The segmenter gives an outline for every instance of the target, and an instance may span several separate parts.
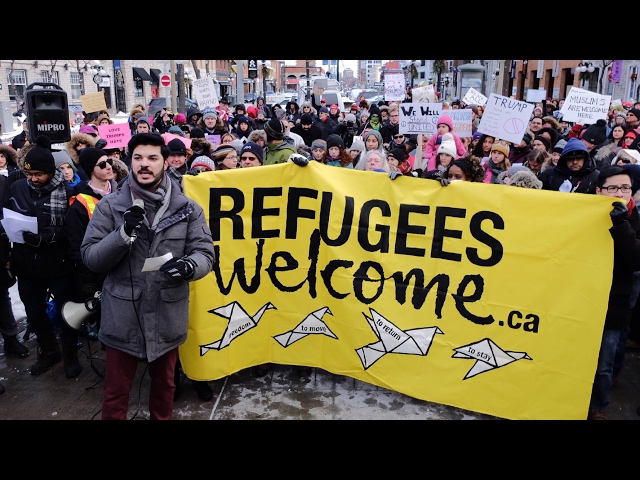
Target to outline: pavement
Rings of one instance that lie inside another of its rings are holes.
[[[174,405],[173,420],[310,420],[314,419],[335,420],[501,420],[492,416],[417,399],[351,378],[314,368],[307,378],[298,376],[296,366],[274,365],[269,373],[263,377],[255,376],[255,369],[247,369],[209,383],[214,393],[213,400],[201,401],[191,386],[191,381],[182,375],[180,386],[180,393]],[[0,348],[0,382],[6,386],[6,392],[0,395],[0,420],[99,420],[101,416],[102,388],[102,373],[104,369],[104,354],[98,341],[83,338],[79,356],[83,371],[78,377],[68,379],[64,377],[62,361],[41,376],[31,376],[29,369],[36,359],[36,341],[34,335],[24,342],[30,349],[31,356],[21,359],[5,355]],[[610,393],[610,404],[606,412],[611,420],[640,420],[636,410],[640,404],[640,351],[631,351],[626,354],[625,365]],[[146,421],[149,417],[147,404],[149,381],[144,362],[140,362],[130,397],[129,419]],[[19,337],[22,342],[26,327],[26,316],[15,285],[10,290],[14,314],[19,328]]]

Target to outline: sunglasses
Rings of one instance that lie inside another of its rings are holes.
[[[102,161],[96,164],[101,169],[105,169],[108,163],[111,166],[113,166],[113,159],[110,158],[105,161]]]
[[[239,160],[245,161],[249,161],[258,160],[258,158],[256,157],[247,156],[243,156],[239,158],[241,159]]]
[[[402,135],[394,135],[393,138],[395,139],[404,138],[404,135],[400,134]]]

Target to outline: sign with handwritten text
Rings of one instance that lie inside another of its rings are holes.
[[[209,77],[204,78],[198,79],[192,81],[194,99],[195,98],[201,111],[206,107],[216,108],[219,104],[218,96],[213,79]]]
[[[462,101],[467,105],[475,105],[484,106],[488,100],[486,96],[476,90],[472,88],[469,88]]]
[[[102,125],[98,125],[98,131],[100,138],[105,140],[108,144],[103,148],[108,149],[126,147],[131,137],[131,132],[128,123],[122,123],[118,124],[114,123],[115,124]]]
[[[403,73],[386,73],[384,83],[384,96],[385,100],[390,101],[401,101],[405,99],[405,78]]]
[[[595,124],[598,119],[607,119],[608,111],[611,100],[611,95],[602,95],[583,89],[572,87],[561,110],[563,120],[570,122],[576,122],[582,124]]]
[[[442,113],[442,107],[441,103],[399,103],[400,118],[399,127],[399,133],[408,134],[435,134],[437,131],[437,121]]]
[[[191,148],[192,139],[188,138],[182,137],[181,136],[172,134],[168,132],[167,132],[163,135],[165,142],[167,146],[169,142],[175,139],[178,139],[184,143],[186,148]]]
[[[517,144],[521,142],[534,107],[533,104],[503,96],[491,93],[485,108],[484,112],[477,130],[485,134]]]
[[[472,137],[473,133],[472,128],[472,111],[469,107],[464,109],[452,109],[442,112],[452,118],[453,122],[453,132],[461,138],[468,137]]]

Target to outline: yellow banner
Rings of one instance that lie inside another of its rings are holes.
[[[586,419],[605,316],[612,271],[611,198],[535,190],[499,185],[459,182],[443,187],[435,181],[405,177],[391,180],[384,174],[331,167],[314,162],[304,168],[289,163],[258,168],[214,172],[184,177],[186,194],[204,207],[213,235],[218,260],[211,274],[191,284],[190,323],[187,341],[179,349],[184,372],[194,380],[214,380],[262,363],[305,365],[348,376],[424,400],[510,419]]]

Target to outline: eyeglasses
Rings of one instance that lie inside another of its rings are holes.
[[[604,186],[600,189],[605,190],[606,190],[610,193],[616,193],[620,189],[623,193],[627,193],[631,192],[632,188],[630,185],[623,185],[619,187],[614,185],[610,185],[608,186]]]
[[[237,160],[239,159],[237,155],[231,155],[233,156],[228,156],[224,158],[227,160]]]
[[[109,159],[100,162],[96,164],[100,169],[105,169],[108,163],[111,167],[113,164],[113,159],[109,158]]]
[[[258,158],[256,157],[247,156],[243,156],[239,158],[241,159],[239,160],[245,161],[249,161],[258,160]]]
[[[404,135],[400,134],[401,135],[394,135],[393,138],[395,139],[404,138]]]
[[[631,163],[631,160],[626,158],[621,158],[623,159],[618,159],[621,161],[626,164],[627,164]]]
[[[399,114],[391,114],[390,117],[392,118],[399,117]]]

